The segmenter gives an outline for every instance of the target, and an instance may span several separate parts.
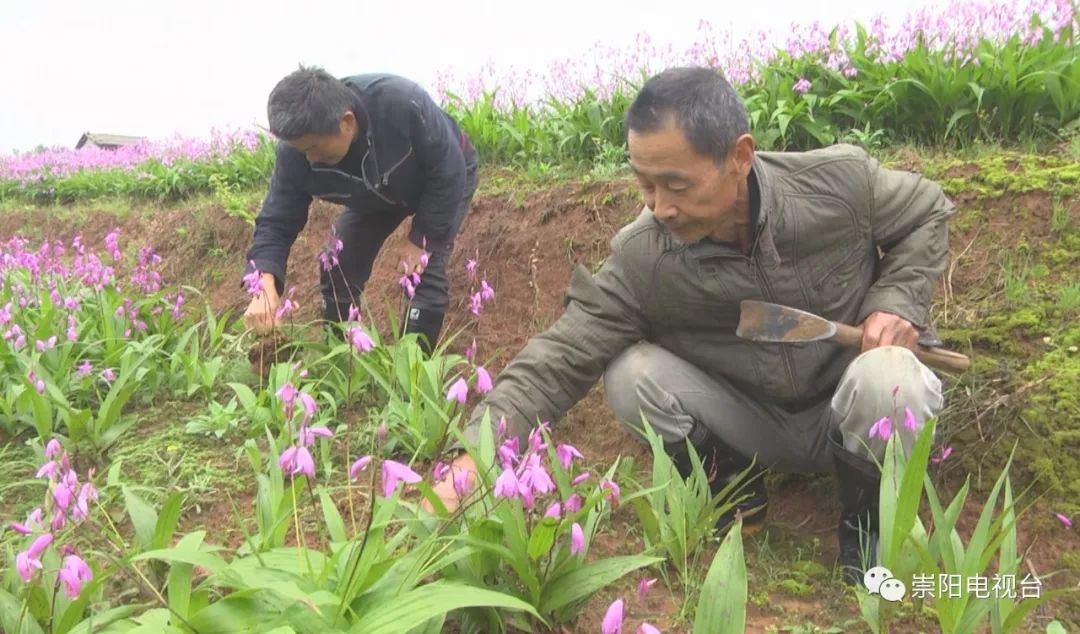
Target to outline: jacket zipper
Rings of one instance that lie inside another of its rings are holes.
[[[793,366],[789,349],[785,346],[781,346],[781,354],[786,374],[793,392],[793,398],[798,399],[799,391],[799,387],[794,375]],[[764,271],[759,267],[754,259],[750,258],[749,263],[755,274],[756,279],[758,280],[767,299],[770,303],[775,303],[775,298],[772,290]]]
[[[311,167],[312,171],[330,173],[343,176],[354,182],[359,182],[363,184],[365,188],[386,203],[397,206],[401,206],[401,203],[396,202],[388,198],[378,191],[368,182],[366,178],[358,177],[343,171],[331,168],[321,168]]]
[[[383,187],[388,186],[390,176],[413,154],[413,148],[411,144],[405,156],[401,159],[387,171],[382,175],[381,184]]]

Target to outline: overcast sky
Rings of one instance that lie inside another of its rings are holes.
[[[0,0],[0,153],[46,145],[73,146],[84,131],[166,137],[176,132],[205,137],[212,127],[248,126],[265,122],[265,98],[278,79],[301,63],[321,65],[338,76],[373,71],[399,72],[431,88],[437,71],[448,68],[465,75],[493,58],[499,65],[544,68],[550,60],[583,53],[599,40],[613,45],[631,41],[638,32],[648,32],[654,41],[679,43],[693,37],[701,18],[736,31],[736,39],[763,29],[780,29],[795,21],[820,20],[828,26],[853,15],[866,22],[877,12],[891,18],[932,3],[927,0],[835,0],[826,12],[811,12],[807,0],[753,0],[749,2],[666,0],[545,0],[534,4],[489,1],[329,0],[317,1],[229,0]]]

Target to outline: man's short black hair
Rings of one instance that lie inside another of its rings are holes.
[[[321,68],[301,66],[281,80],[271,91],[268,102],[268,119],[270,131],[278,138],[292,140],[308,134],[329,135],[339,132],[341,118],[348,111],[356,109],[357,97],[343,82]]]
[[[691,146],[700,154],[713,157],[718,164],[723,162],[731,151],[737,138],[750,131],[748,114],[740,96],[718,70],[702,67],[676,67],[664,71],[647,80],[628,109],[626,115],[626,130],[641,133],[655,132],[665,126],[671,116],[686,136]]]

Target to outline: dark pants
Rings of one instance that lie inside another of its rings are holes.
[[[330,321],[343,321],[347,318],[349,304],[355,303],[359,306],[360,296],[371,274],[374,261],[386,240],[411,213],[368,212],[346,207],[336,222],[336,232],[343,245],[338,257],[339,265],[328,272],[320,266],[321,289],[324,305],[324,318]],[[467,169],[465,190],[454,212],[450,239],[444,244],[433,246],[429,244],[429,262],[422,275],[411,304],[413,308],[440,314],[444,314],[449,304],[449,281],[448,267],[457,234],[468,210],[478,183],[476,155],[471,152],[466,154]]]

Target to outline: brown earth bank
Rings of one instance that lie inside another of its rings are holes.
[[[483,185],[463,226],[451,264],[453,282],[450,311],[444,333],[463,332],[451,347],[459,352],[475,338],[481,361],[496,374],[529,339],[561,314],[563,295],[575,266],[583,265],[593,271],[608,252],[608,241],[621,226],[633,220],[642,204],[631,180],[619,179],[588,183],[564,183],[522,194],[485,194]],[[13,210],[0,215],[0,234],[67,240],[78,233],[86,244],[98,245],[113,226],[121,229],[121,244],[133,249],[148,243],[162,256],[166,281],[199,288],[215,311],[241,312],[248,301],[239,284],[252,227],[212,203],[197,208],[181,205],[139,208],[118,216],[111,209],[89,207],[76,213],[53,210]],[[788,555],[815,561],[832,572],[836,554],[835,527],[838,503],[829,477],[786,475],[770,478],[771,507],[767,530],[746,540],[751,596],[767,588],[764,573],[754,569],[765,551],[772,560]],[[958,221],[972,214],[987,220],[954,232],[950,248],[960,263],[940,285],[935,311],[975,311],[958,299],[987,280],[989,265],[1001,255],[1000,249],[1017,239],[1017,225],[1012,214],[1018,205],[1031,210],[1024,225],[1031,239],[1048,232],[1050,196],[1029,193],[990,200],[959,200]],[[866,631],[857,621],[857,606],[828,578],[815,580],[814,593],[800,597],[770,592],[769,602],[751,604],[748,631],[765,631],[798,621],[840,627],[840,631]],[[557,439],[573,442],[593,463],[609,463],[621,455],[647,465],[647,451],[611,416],[599,385],[554,428]],[[294,286],[299,308],[293,319],[304,323],[319,314],[318,256],[339,208],[318,201],[291,253],[288,286]],[[1044,499],[1031,513],[1039,521],[1022,520],[1019,547],[1031,570],[1041,575],[1065,569],[1064,555],[1080,551],[1080,534],[1047,520],[1054,506]],[[676,586],[670,598],[664,590],[641,606],[631,601],[637,577],[603,591],[590,602],[571,631],[597,631],[606,605],[618,595],[626,598],[634,626],[645,618],[666,632],[689,631],[690,625],[673,626],[668,617],[681,602],[682,591]],[[386,243],[367,289],[371,314],[386,337],[387,301],[396,317],[403,310],[393,256],[404,243],[408,221]],[[496,298],[477,320],[468,313],[469,284],[464,266],[470,257],[479,261],[478,271],[495,290]],[[599,545],[600,552],[629,552],[641,545],[631,511],[616,514],[617,533],[629,538]],[[963,482],[958,460],[935,469],[935,478],[949,497]],[[977,493],[964,513],[962,533],[968,535],[981,509]],[[208,511],[204,524],[220,526],[236,511],[226,506]],[[1076,569],[1046,583],[1058,587],[1078,584]],[[902,623],[893,631],[928,631],[926,621],[912,621],[909,627]],[[1031,621],[1034,628],[1044,628],[1049,611],[1041,609]],[[957,447],[958,452],[979,453],[983,447]],[[974,348],[963,352],[993,354],[995,350]]]

